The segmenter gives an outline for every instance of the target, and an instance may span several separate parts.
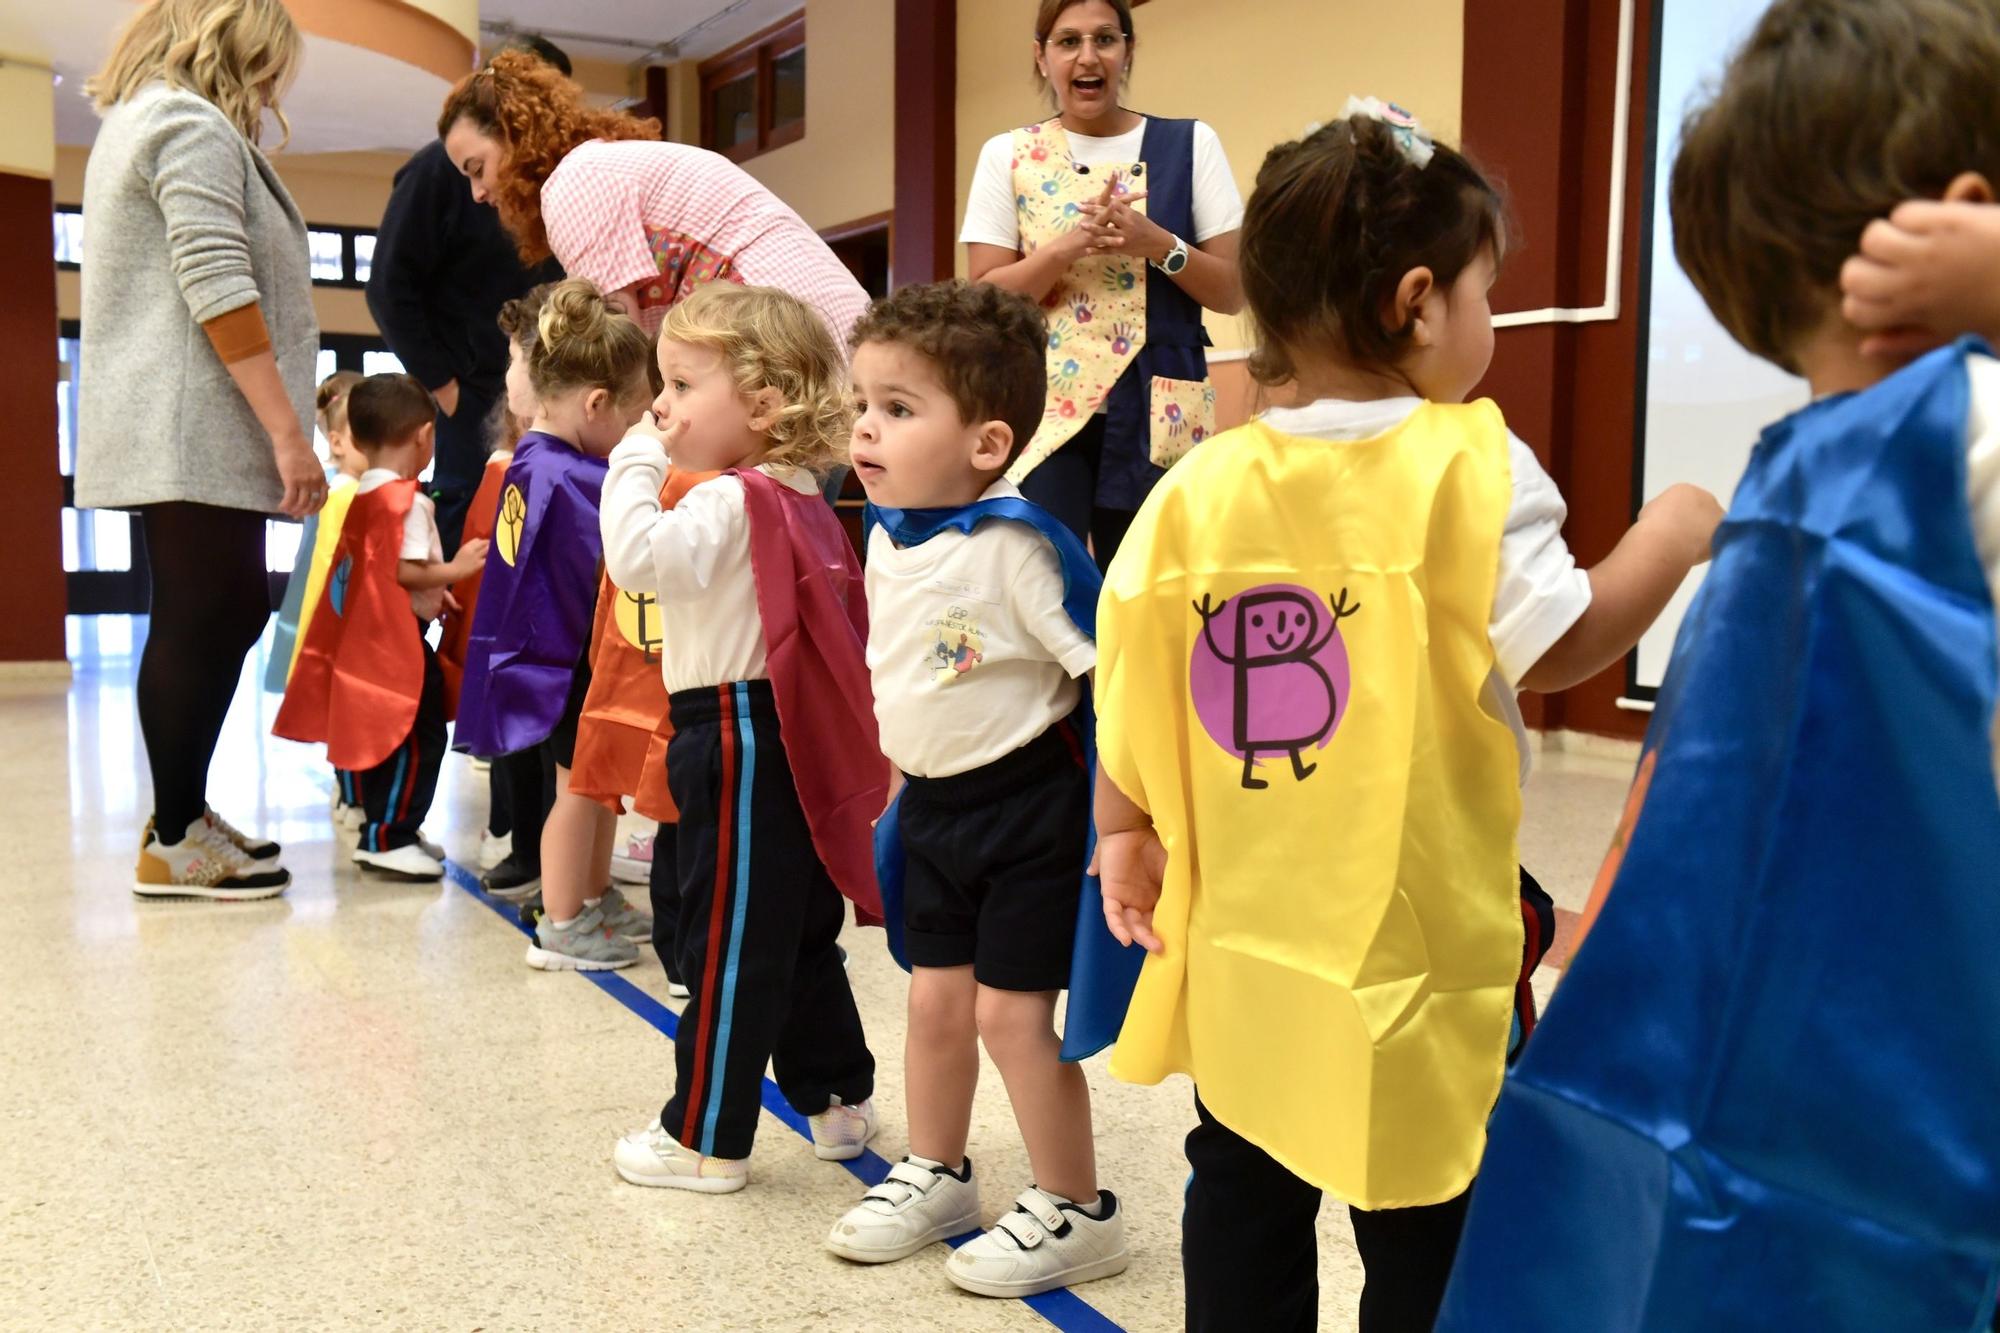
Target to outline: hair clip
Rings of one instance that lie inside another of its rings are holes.
[[[1388,103],[1372,97],[1365,98],[1350,96],[1343,112],[1343,117],[1365,116],[1388,126],[1405,158],[1419,170],[1428,166],[1435,154],[1434,142],[1411,113],[1393,103]]]

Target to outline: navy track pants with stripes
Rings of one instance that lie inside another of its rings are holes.
[[[675,732],[668,751],[669,784],[680,813],[676,850],[681,888],[676,939],[679,973],[693,993],[678,1023],[675,1089],[661,1114],[661,1124],[684,1148],[718,1158],[748,1158],[756,1131],[766,1064],[789,1105],[803,1116],[821,1113],[836,1099],[855,1105],[873,1094],[874,1066],[837,943],[847,909],[812,844],[784,746],[769,681],[753,681],[673,693],[669,701]]]
[[[445,688],[434,651],[424,643],[424,682],[411,732],[389,757],[372,769],[347,775],[358,791],[366,819],[360,833],[359,848],[370,851],[386,851],[413,844],[434,800],[447,741]]]

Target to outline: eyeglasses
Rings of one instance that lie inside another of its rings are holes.
[[[1121,47],[1127,39],[1125,34],[1113,29],[1105,29],[1086,39],[1084,35],[1073,31],[1066,31],[1046,39],[1046,45],[1052,46],[1062,53],[1074,55],[1081,51],[1086,40],[1091,42],[1095,50],[1101,53],[1109,53]]]

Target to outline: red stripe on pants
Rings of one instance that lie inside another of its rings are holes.
[[[709,1058],[719,1014],[717,969],[723,952],[723,924],[731,897],[729,890],[736,856],[733,849],[738,757],[734,699],[729,686],[720,687],[721,710],[719,722],[722,770],[717,817],[716,885],[710,911],[708,947],[698,1001],[702,1009],[694,1060],[695,1084],[688,1092],[686,1115],[680,1140],[685,1147],[699,1144],[705,1085],[716,1080],[709,1077]]]

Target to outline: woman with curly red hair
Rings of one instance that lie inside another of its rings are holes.
[[[661,141],[658,121],[591,107],[577,85],[531,57],[507,52],[457,85],[444,104],[438,127],[448,156],[469,179],[474,199],[495,205],[529,265],[553,255],[570,276],[587,278],[635,316],[649,333],[657,332],[667,310],[702,283],[723,280],[780,288],[817,310],[841,347],[869,298],[839,259],[797,214],[741,168],[708,149]]]

